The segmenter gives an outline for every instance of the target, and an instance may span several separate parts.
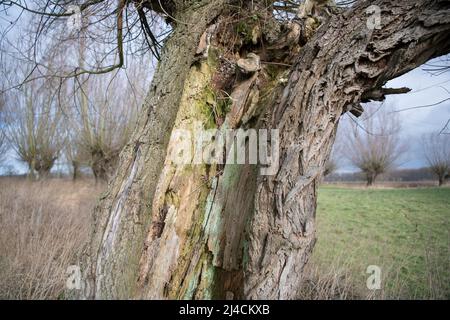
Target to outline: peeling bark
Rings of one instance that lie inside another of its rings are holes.
[[[203,6],[193,5],[177,17],[189,25],[178,24],[166,45],[146,102],[146,111],[130,142],[121,154],[118,173],[95,212],[96,225],[87,259],[86,283],[92,287],[90,298],[231,299],[295,299],[301,283],[303,269],[315,244],[315,215],[318,184],[331,150],[340,116],[346,111],[357,110],[361,100],[379,92],[387,81],[403,74],[432,58],[450,52],[450,14],[449,1],[398,1],[362,1],[344,13],[332,12],[330,18],[320,15],[321,26],[317,30],[302,22],[298,31],[293,25],[284,36],[270,36],[272,48],[261,45],[264,34],[258,35],[256,26],[249,25],[250,36],[232,45],[236,53],[232,55],[221,54],[231,39],[220,14],[226,1],[204,1]],[[280,130],[280,168],[275,176],[259,176],[257,168],[251,165],[197,165],[177,167],[167,158],[166,150],[170,150],[169,140],[171,129],[192,128],[197,120],[205,128],[276,128]],[[272,63],[250,70],[249,74],[241,75],[233,66],[251,52]],[[381,30],[368,30],[366,23],[367,19],[366,8],[375,3],[382,8]],[[223,109],[225,97],[234,98],[228,111]],[[278,39],[290,39],[284,47]],[[207,29],[214,34],[205,35]]]
[[[147,229],[151,220],[151,206],[159,176],[162,170],[166,151],[170,135],[178,110],[179,101],[183,92],[184,83],[195,54],[196,45],[207,26],[220,12],[225,1],[198,1],[191,7],[184,8],[183,14],[174,16],[181,21],[165,44],[161,61],[156,72],[144,105],[143,113],[131,140],[121,153],[117,172],[107,192],[101,200],[94,214],[95,227],[90,246],[86,252],[86,269],[84,295],[89,298],[130,298],[135,294],[139,262]]]

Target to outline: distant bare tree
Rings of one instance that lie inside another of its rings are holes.
[[[70,157],[74,171],[82,164],[86,164],[91,167],[96,181],[101,180],[106,181],[114,174],[120,152],[128,141],[136,123],[138,111],[143,101],[145,88],[149,77],[142,72],[143,68],[137,64],[130,66],[127,73],[115,75],[108,74],[89,79],[80,76],[80,86],[77,91],[76,98],[76,114],[73,118],[72,126],[75,132],[70,142]]]
[[[1,87],[9,89],[1,91],[5,100],[5,133],[11,148],[17,155],[19,160],[27,164],[30,177],[40,179],[47,176],[58,158],[64,141],[64,133],[61,124],[68,99],[67,90],[68,86],[59,79],[51,76],[54,70],[64,66],[66,60],[65,47],[60,45],[56,39],[49,39],[38,53],[33,47],[36,40],[35,35],[31,30],[35,24],[31,19],[22,29],[18,30],[17,37],[22,40],[13,44],[8,42],[6,38],[1,42],[1,59],[0,68],[2,72]],[[33,63],[37,55],[47,62],[45,69],[38,70]],[[17,53],[14,57],[9,54],[5,54],[8,45],[16,47]],[[34,81],[24,81],[18,86],[11,86],[15,83],[19,83],[21,79],[34,79]]]
[[[20,160],[28,164],[30,177],[39,179],[47,176],[57,159],[62,146],[62,134],[60,128],[62,115],[58,100],[51,90],[52,84],[45,81],[35,81],[25,85],[24,84],[23,89],[10,95],[6,105],[7,119],[7,126],[6,130],[8,139],[12,147],[16,152]]]
[[[358,121],[351,118],[354,121],[350,123],[351,132],[346,139],[345,150],[345,156],[353,165],[361,170],[365,175],[368,186],[372,186],[378,176],[394,168],[396,163],[406,150],[406,146],[402,143],[400,134],[401,128],[397,114],[393,113],[387,113],[386,106],[382,106],[375,109],[374,105],[367,107],[367,115]]]
[[[436,134],[433,133],[424,135],[422,139],[424,155],[430,169],[433,173],[438,179],[439,186],[442,186],[445,182],[445,180],[449,178],[450,174],[450,139],[448,136],[441,134]]]

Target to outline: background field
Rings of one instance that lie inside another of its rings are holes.
[[[326,186],[321,188],[319,192],[317,217],[318,227],[318,241],[310,265],[311,282],[315,285],[319,278],[323,282],[318,290],[312,290],[313,294],[339,298],[349,297],[370,298],[450,298],[450,255],[449,247],[450,215],[450,188],[380,189],[358,189]],[[376,265],[382,268],[382,290],[373,292],[366,289],[366,280],[369,276],[366,271],[368,265]]]
[[[379,298],[450,298],[449,232],[450,228],[450,188],[382,189],[349,188],[325,186],[320,188],[317,217],[318,225],[318,241],[312,258],[307,267],[305,286],[301,289],[300,298],[310,299]],[[17,299],[63,299],[67,265],[75,264],[81,252],[82,244],[88,241],[92,209],[104,187],[88,179],[74,183],[70,180],[56,179],[40,182],[32,182],[17,178],[0,178],[0,298]],[[382,270],[382,289],[374,292],[366,289],[366,280],[369,275],[365,273],[368,265],[379,265]]]

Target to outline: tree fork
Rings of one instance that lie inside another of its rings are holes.
[[[261,115],[255,116],[251,125],[257,128],[280,129],[280,168],[275,176],[258,176],[255,167],[227,165],[223,168],[200,166],[191,170],[175,168],[165,160],[171,130],[199,117],[204,125],[225,126],[220,121],[208,122],[202,107],[209,99],[210,84],[219,80],[214,76],[221,72],[220,65],[215,71],[212,61],[201,62],[196,66],[192,66],[201,36],[224,7],[226,1],[215,1],[174,14],[176,19],[189,24],[177,23],[173,34],[166,44],[145,105],[147,114],[141,118],[132,140],[121,154],[118,173],[96,210],[94,231],[86,262],[86,288],[90,298],[208,298],[295,299],[301,283],[303,269],[315,244],[315,218],[317,185],[331,150],[340,115],[361,102],[363,94],[381,88],[388,80],[401,75],[432,58],[450,52],[450,10],[448,1],[401,1],[396,3],[380,1],[361,1],[344,13],[332,16],[300,50],[296,58],[284,53],[282,60],[272,62],[292,65],[286,81],[284,71],[276,70],[272,84],[263,81],[270,72],[268,65],[257,75],[261,82],[250,83],[246,89],[235,83],[227,94],[246,97],[237,104],[250,111],[248,100],[259,92],[258,104]],[[371,5],[378,5],[382,10],[381,29],[368,30],[366,9]],[[252,94],[235,95],[237,90],[248,90],[257,86]],[[248,127],[241,119],[238,125]],[[280,57],[278,53],[266,57]]]

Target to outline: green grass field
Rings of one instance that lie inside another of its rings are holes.
[[[317,214],[318,238],[311,264],[318,268],[322,275],[345,270],[358,297],[364,298],[371,294],[375,298],[450,298],[450,240],[450,188],[386,189],[349,189],[325,186],[320,188]],[[374,292],[367,289],[366,282],[367,277],[366,268],[370,265],[378,265],[382,271],[382,289]]]

